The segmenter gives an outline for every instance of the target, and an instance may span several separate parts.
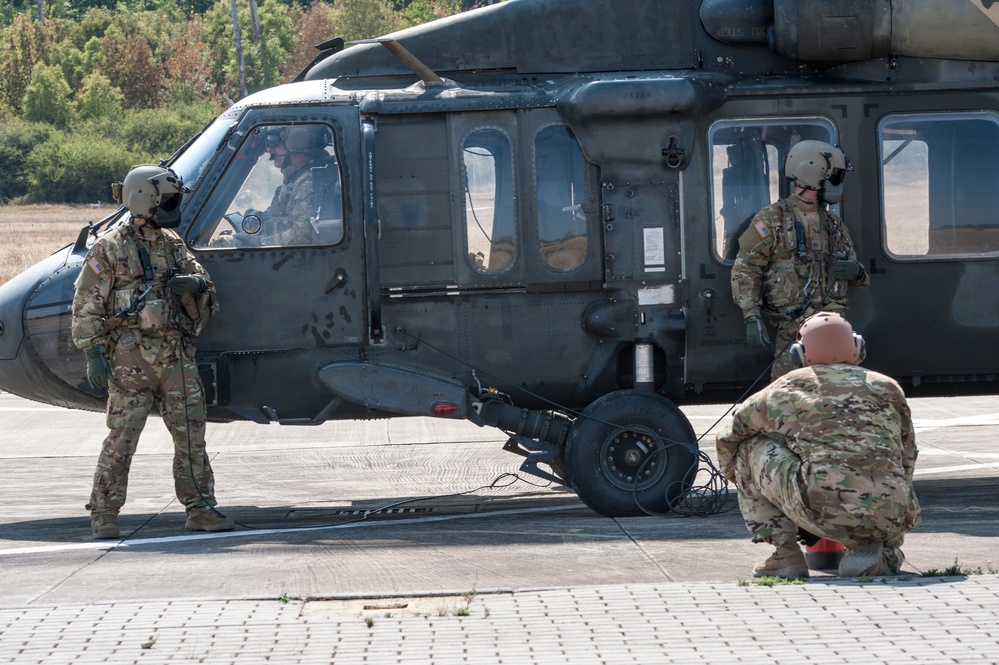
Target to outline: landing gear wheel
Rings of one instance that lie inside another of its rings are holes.
[[[569,472],[566,463],[564,452],[551,460],[545,463],[549,466],[554,474],[563,480],[566,484],[570,484]]]
[[[566,464],[573,488],[584,503],[595,511],[607,516],[634,516],[668,511],[672,502],[688,488],[697,468],[697,441],[691,425],[674,404],[654,393],[634,390],[622,390],[604,396],[589,405],[573,424],[566,446]]]

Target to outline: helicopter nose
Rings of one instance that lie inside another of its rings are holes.
[[[82,355],[72,347],[69,335],[69,324],[73,285],[81,260],[67,248],[54,254],[0,286],[0,389],[30,399],[60,406],[99,409],[100,397],[90,394],[77,384],[85,381],[85,371],[81,361]]]
[[[40,281],[34,274],[34,270],[30,269],[0,286],[0,390],[10,390],[8,384],[8,372],[6,368],[16,359],[24,337],[23,316],[24,308],[28,298]]]

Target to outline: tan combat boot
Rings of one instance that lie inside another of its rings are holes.
[[[839,576],[844,577],[898,575],[905,558],[900,548],[886,548],[880,543],[859,544],[848,550],[839,567]]]
[[[234,529],[235,525],[233,518],[227,517],[213,508],[205,508],[188,513],[185,528],[190,531],[221,532],[230,531]]]
[[[755,564],[753,568],[754,577],[772,576],[786,578],[800,577],[805,578],[809,577],[808,566],[804,554],[796,543],[791,543],[784,545],[778,546],[775,552],[766,560]]]
[[[117,515],[110,513],[100,513],[94,512],[91,516],[91,528],[95,539],[111,539],[118,538],[120,533],[117,523]]]

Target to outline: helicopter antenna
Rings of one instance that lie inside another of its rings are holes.
[[[350,45],[361,44],[379,43],[383,46],[403,64],[416,74],[426,85],[444,85],[444,80],[404,47],[394,39],[383,37],[349,42]]]

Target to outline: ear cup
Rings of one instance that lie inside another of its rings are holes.
[[[796,341],[790,346],[788,352],[790,356],[792,364],[795,368],[801,368],[805,366],[804,353],[804,348],[800,341]]]
[[[861,335],[854,333],[853,337],[856,348],[857,359],[855,364],[860,364],[866,359],[866,343],[864,339]]]

